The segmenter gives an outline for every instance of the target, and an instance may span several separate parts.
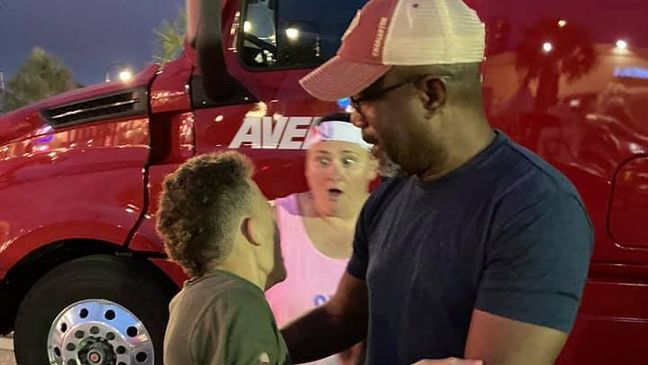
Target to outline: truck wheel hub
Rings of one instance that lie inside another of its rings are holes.
[[[91,299],[74,303],[61,311],[52,323],[47,342],[48,355],[51,364],[64,365],[151,365],[155,364],[154,349],[151,337],[141,321],[125,307],[111,301],[100,299]]]
[[[90,338],[81,343],[81,347],[78,352],[78,358],[81,364],[86,365],[99,365],[116,364],[117,354],[116,354],[112,345],[102,338]]]
[[[93,351],[88,354],[88,361],[93,364],[98,364],[101,362],[102,358],[101,354],[100,353],[96,351]]]

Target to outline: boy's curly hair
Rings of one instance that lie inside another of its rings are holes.
[[[249,181],[252,174],[252,164],[248,158],[236,152],[229,151],[198,156],[189,160],[165,178],[156,216],[156,229],[164,241],[165,250],[168,256],[180,264],[189,276],[198,277],[205,275],[210,266],[219,262],[228,256],[231,251],[236,221],[248,209],[252,190]]]

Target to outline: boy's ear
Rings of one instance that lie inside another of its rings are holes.
[[[258,239],[256,231],[256,225],[254,220],[250,217],[245,217],[241,223],[241,231],[243,235],[249,243],[256,246],[260,246],[260,242]]]

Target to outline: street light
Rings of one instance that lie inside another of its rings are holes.
[[[298,29],[294,27],[290,27],[285,29],[286,36],[292,41],[295,41],[299,39],[300,33],[299,29]]]
[[[628,42],[626,40],[620,39],[616,41],[616,48],[619,50],[623,51],[627,50],[628,46]]]
[[[542,49],[544,53],[548,53],[552,52],[553,48],[553,44],[550,42],[546,42],[544,43],[543,44]]]
[[[125,82],[132,80],[133,76],[133,72],[127,64],[118,62],[116,63],[110,64],[107,68],[105,72],[105,82],[109,82],[112,81],[111,77],[111,73],[114,69],[118,72],[116,74],[120,81]]]
[[[5,97],[5,89],[4,78],[4,74],[2,70],[0,70],[0,113],[2,113],[4,109]]]
[[[126,82],[130,81],[133,77],[133,75],[132,71],[128,70],[122,70],[119,74],[119,78],[122,82]]]

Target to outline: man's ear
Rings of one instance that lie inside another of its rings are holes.
[[[446,87],[444,82],[441,78],[430,75],[423,78],[420,82],[420,86],[422,91],[422,100],[426,109],[430,111],[434,111],[441,107],[445,104],[447,95]]]
[[[256,224],[254,220],[250,217],[245,217],[241,223],[241,231],[243,235],[249,243],[255,246],[259,246],[260,244],[256,230]]]

